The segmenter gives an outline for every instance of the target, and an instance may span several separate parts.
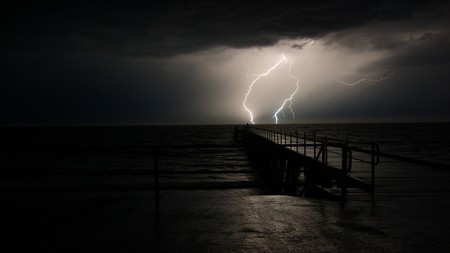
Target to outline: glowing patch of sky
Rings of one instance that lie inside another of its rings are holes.
[[[297,40],[284,40],[271,47],[242,49],[222,48],[216,48],[192,54],[180,55],[166,60],[166,64],[176,75],[185,74],[191,76],[190,82],[205,83],[215,87],[205,97],[211,110],[223,115],[231,115],[244,121],[252,121],[254,116],[260,122],[269,122],[269,115],[274,115],[274,105],[287,98],[292,90],[292,80],[285,68],[281,74],[274,70],[273,77],[267,77],[266,84],[258,85],[258,89],[248,102],[254,110],[254,114],[249,120],[248,113],[242,106],[242,99],[251,83],[254,79],[253,75],[264,72],[285,54],[292,62],[291,73],[300,79],[302,85],[301,90],[292,98],[294,109],[302,107],[301,103],[305,96],[331,85],[343,85],[336,80],[342,80],[342,82],[353,83],[364,78],[372,80],[379,79],[381,75],[390,74],[391,70],[384,69],[362,70],[365,65],[381,60],[390,54],[382,51],[353,52],[346,48],[328,44],[321,40],[301,39]],[[358,83],[364,86],[364,81]],[[290,82],[290,88],[286,82]],[[282,122],[290,122],[286,120]]]

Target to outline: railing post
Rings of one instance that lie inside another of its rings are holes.
[[[324,173],[325,163],[326,165],[325,160],[325,152],[324,154],[325,147],[325,143],[322,142],[321,144],[322,156],[322,163],[321,165],[322,167],[320,171],[320,184],[323,189],[324,187]],[[319,153],[320,155],[320,150]]]
[[[154,148],[154,172],[155,194],[154,199],[155,197],[155,208],[158,212],[159,210],[159,204],[160,196],[159,189],[160,191],[159,180],[159,173],[158,154],[158,148]]]
[[[305,133],[303,133],[303,137],[304,147],[304,154],[306,157],[306,149],[307,151],[306,142],[307,134]]]
[[[326,153],[325,155],[326,143],[324,142],[321,143],[322,157],[322,164],[325,165],[326,163]]]
[[[290,148],[292,148],[292,131],[289,132],[290,138]]]
[[[316,135],[314,132],[313,137],[313,144],[314,144],[313,148],[314,152],[313,150],[314,154],[314,158],[316,158]]]
[[[345,143],[342,148],[342,157],[341,174],[342,178],[341,179],[341,194],[342,202],[345,202],[346,200],[347,187],[346,182],[347,181],[346,179],[348,167],[348,138],[347,140],[346,138]]]
[[[375,143],[372,142],[371,145],[371,179],[372,191],[372,195],[374,194],[375,184]]]

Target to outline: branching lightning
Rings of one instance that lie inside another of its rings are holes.
[[[249,76],[256,77],[251,83],[246,94],[245,93],[245,98],[243,102],[243,106],[249,114],[251,123],[255,125],[254,117],[252,112],[247,105],[248,98],[251,93],[254,86],[261,77],[267,76],[282,63],[289,64],[289,76],[296,81],[295,85],[295,89],[288,98],[286,98],[278,109],[274,114],[273,118],[275,118],[275,123],[278,124],[278,115],[285,107],[287,103],[290,110],[294,119],[295,119],[295,115],[294,111],[292,107],[292,100],[294,96],[298,91],[299,87],[299,80],[292,74],[291,70],[292,64],[292,60],[288,60],[286,56],[283,54],[280,60],[277,62],[270,68],[265,72],[261,74],[257,75],[246,75]]]
[[[335,79],[334,80],[339,83],[349,86],[353,86],[359,84],[363,82],[379,82],[390,78],[394,73],[395,72],[392,72],[386,76],[382,77],[378,79],[371,79],[365,78],[359,79],[359,80],[352,83],[349,83],[341,80]]]
[[[292,100],[294,96],[298,91],[299,87],[299,80],[293,75],[292,74],[291,70],[292,64],[292,60],[289,60],[289,76],[296,81],[296,87],[295,89],[288,98],[284,100],[282,104],[279,108],[275,113],[273,117],[275,118],[275,122],[277,125],[278,121],[278,117],[277,116],[280,111],[282,111],[286,104],[287,103],[289,102],[289,106],[288,107],[290,110],[294,119],[295,119],[295,115],[294,111],[292,107],[293,102]]]
[[[255,124],[254,120],[254,116],[252,110],[248,107],[247,102],[249,97],[252,92],[254,87],[259,80],[263,77],[270,75],[272,71],[279,67],[282,63],[289,64],[288,73],[290,77],[295,80],[295,88],[293,92],[286,98],[282,101],[281,106],[277,109],[273,115],[276,124],[278,124],[278,116],[281,112],[284,116],[284,110],[286,107],[289,108],[293,118],[295,119],[295,115],[293,107],[292,108],[294,96],[298,93],[299,89],[299,84],[300,82],[298,78],[292,74],[292,60],[289,59],[283,54],[279,60],[275,64],[262,74],[256,75],[250,75],[250,69],[247,73],[247,77],[255,77],[249,86],[242,104],[244,108],[248,113],[252,124]],[[370,83],[380,82],[390,78],[394,73],[393,71],[387,75],[380,78],[375,79],[369,78],[363,78],[358,80],[354,82],[347,82],[337,79],[332,79],[336,82],[343,84],[347,86],[353,86],[365,82],[372,82]]]
[[[245,98],[243,102],[243,106],[245,109],[249,114],[250,118],[250,122],[255,125],[254,118],[252,111],[247,107],[247,103],[248,97],[252,91],[253,86],[254,86],[259,79],[263,77],[268,75],[282,63],[285,62],[286,64],[287,60],[287,59],[285,55],[283,54],[280,60],[274,65],[265,72],[259,75],[256,75],[256,77],[251,83],[246,94],[245,93]]]

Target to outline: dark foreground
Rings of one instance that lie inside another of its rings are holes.
[[[107,192],[19,193],[2,194],[2,252],[23,252],[27,250],[50,252],[448,252],[450,245],[448,240],[450,219],[450,207],[447,196],[442,196],[441,201],[436,198],[392,198],[376,201],[358,200],[350,201],[343,205],[337,202],[280,195],[263,195],[258,189],[231,189],[227,190],[213,190],[161,191],[160,213],[156,213],[152,192]]]
[[[111,146],[111,142],[121,148],[69,148],[63,151],[58,148],[3,149],[1,158],[0,189],[0,252],[254,252],[450,252],[450,171],[383,158],[377,169],[375,197],[359,190],[349,191],[347,203],[293,196],[270,195],[256,182],[257,178],[245,159],[245,154],[241,149],[173,151],[169,157],[161,156],[161,167],[165,170],[207,172],[207,174],[169,174],[164,176],[163,183],[181,183],[192,186],[188,189],[162,189],[159,209],[155,208],[154,193],[150,186],[153,180],[146,171],[153,162],[150,150],[136,147],[154,142],[154,134],[145,138],[149,131],[141,128],[141,134],[134,139],[115,132],[122,129],[102,130],[103,135],[89,134],[91,130],[80,129],[88,133],[58,136],[51,132],[43,137],[55,136],[55,147],[61,147],[59,141],[70,143],[80,140],[79,136],[89,136],[81,143],[86,146],[94,138],[96,145]],[[189,144],[211,139],[213,143],[229,143],[233,128],[224,131],[220,129],[205,138],[205,132],[192,127],[192,137],[188,138]],[[130,148],[123,148],[131,139],[139,143]],[[14,137],[10,142],[19,145]],[[139,131],[125,131],[135,134]],[[208,186],[202,189],[198,185]]]

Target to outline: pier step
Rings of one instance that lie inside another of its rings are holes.
[[[316,183],[308,185],[306,190],[305,196],[310,197],[324,198],[329,200],[336,201],[343,201],[342,194],[342,184],[339,179],[330,185],[326,186]],[[371,193],[373,190],[373,186],[356,177],[352,176],[348,176],[345,178],[346,182],[345,187],[347,193],[355,194],[356,193]],[[305,185],[304,183],[300,183],[299,186]]]
[[[333,191],[327,188],[323,188],[323,187],[317,184],[312,184],[310,185],[309,185],[307,190],[305,191],[305,195],[306,197],[323,198],[334,201],[341,201],[342,199],[341,195],[336,191]]]
[[[350,175],[347,175],[345,181],[346,179],[346,187],[349,188],[357,188],[361,189],[366,192],[371,192],[373,191],[373,187],[372,185],[367,183],[361,179]],[[340,188],[339,184],[338,187],[339,188]]]

